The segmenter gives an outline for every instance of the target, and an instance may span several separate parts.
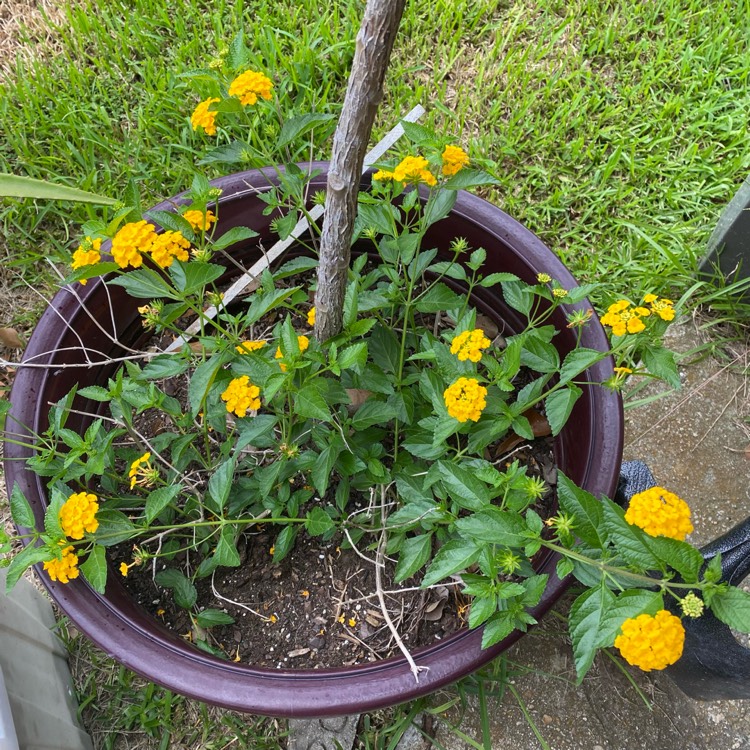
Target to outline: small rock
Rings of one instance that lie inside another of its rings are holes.
[[[543,723],[546,725],[552,724],[554,720],[551,716],[544,714],[542,718]]]
[[[320,636],[315,636],[309,640],[309,646],[313,649],[319,649],[325,646],[326,641],[324,637]]]

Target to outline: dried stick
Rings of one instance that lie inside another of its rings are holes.
[[[377,550],[377,562],[375,566],[376,590],[381,610],[387,625],[396,643],[408,662],[412,673],[417,683],[419,682],[419,672],[429,670],[429,667],[417,665],[400,636],[397,629],[392,620],[385,601],[384,591],[382,585],[382,575],[381,571],[384,566],[384,553],[387,537],[385,530],[381,534]],[[384,514],[385,504],[385,488],[381,489],[381,505]]]

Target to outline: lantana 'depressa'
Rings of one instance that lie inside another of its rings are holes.
[[[62,506],[59,512],[59,521],[64,534],[71,539],[78,540],[83,539],[85,532],[93,533],[99,528],[99,523],[95,516],[99,508],[98,499],[93,493],[80,492],[70,496]]]
[[[78,568],[78,557],[74,552],[74,547],[70,545],[63,549],[61,559],[55,559],[44,562],[43,566],[52,581],[58,581],[65,584],[70,580],[78,577],[80,572]]]
[[[203,129],[206,134],[211,136],[216,134],[216,125],[215,123],[218,112],[209,110],[210,104],[221,101],[219,98],[207,98],[197,105],[191,116],[191,123],[193,130]]]
[[[226,402],[226,408],[229,413],[233,413],[239,418],[245,417],[248,411],[260,409],[261,404],[260,397],[260,389],[250,381],[248,376],[243,376],[232,379],[226,389],[221,395],[221,399]]]
[[[101,255],[100,251],[102,240],[98,238],[93,239],[87,235],[84,240],[73,254],[72,259],[71,266],[73,270],[87,266],[98,264],[101,260]],[[80,280],[81,285],[85,285],[88,281],[85,279]]]
[[[211,210],[202,211],[195,209],[188,209],[181,215],[191,226],[195,231],[208,231],[217,220],[217,218]]]
[[[166,231],[156,236],[152,244],[150,251],[151,256],[156,264],[163,268],[167,268],[172,265],[173,261],[177,259],[185,263],[189,258],[189,253],[190,243],[179,231]]]
[[[678,661],[682,654],[685,636],[685,631],[680,618],[665,610],[661,610],[655,616],[643,614],[625,621],[621,627],[621,633],[615,640],[614,645],[629,664],[639,667],[642,671],[661,670]]]
[[[450,351],[453,354],[461,361],[469,360],[474,363],[479,362],[482,356],[482,350],[487,348],[492,344],[481,329],[475,329],[471,331],[465,331],[457,335],[452,341]]]
[[[467,420],[478,421],[486,404],[487,389],[474,378],[461,377],[444,391],[444,401],[449,415],[461,422],[466,422]]]
[[[442,174],[447,177],[455,175],[469,163],[469,157],[459,146],[447,145],[442,154]]]
[[[273,82],[268,77],[261,73],[249,70],[234,79],[230,85],[228,92],[230,96],[238,98],[242,104],[246,106],[256,104],[259,97],[269,101],[272,97]]]
[[[132,462],[129,472],[130,488],[133,489],[136,485],[149,486],[153,484],[158,478],[158,470],[151,465],[151,452],[146,452]]]
[[[651,536],[663,536],[682,541],[693,531],[690,508],[681,498],[661,487],[654,487],[636,494],[632,497],[625,515],[625,520],[629,523],[639,527]]]
[[[154,225],[142,220],[137,222],[130,222],[121,227],[112,240],[111,253],[114,260],[121,269],[130,266],[137,268],[143,264],[143,254],[148,253],[157,237]]]

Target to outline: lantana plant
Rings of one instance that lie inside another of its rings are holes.
[[[543,547],[559,553],[558,577],[575,576],[584,588],[573,604],[569,620],[578,673],[583,677],[598,649],[615,645],[629,662],[646,670],[663,668],[679,659],[685,637],[681,617],[700,617],[705,606],[734,627],[748,631],[747,594],[722,582],[719,556],[705,567],[702,554],[684,539],[692,530],[688,505],[662,487],[635,496],[626,510],[608,498],[594,498],[559,472],[553,487],[522,464],[489,451],[512,435],[529,442],[536,437],[529,416],[541,417],[553,437],[562,431],[596,362],[614,357],[614,375],[596,387],[619,390],[628,379],[644,375],[678,382],[674,359],[660,341],[675,312],[673,302],[655,295],[614,301],[600,321],[611,330],[611,347],[604,352],[579,346],[561,357],[554,345],[553,315],[562,307],[569,328],[579,331],[594,323],[592,309],[574,305],[600,293],[593,284],[570,288],[543,272],[530,285],[510,273],[482,274],[486,251],[455,237],[451,258],[441,260],[425,240],[428,229],[450,213],[458,190],[493,184],[491,163],[474,161],[463,148],[426,128],[405,123],[410,153],[378,164],[370,188],[359,196],[357,234],[371,244],[350,266],[341,333],[322,341],[314,336],[317,226],[298,241],[303,254],[264,269],[248,298],[226,304],[221,280],[233,245],[256,235],[250,226],[219,234],[220,194],[201,173],[174,211],[143,212],[133,187],[113,214],[85,225],[66,283],[83,285],[99,275],[139,300],[143,327],[154,335],[146,352],[128,359],[109,381],[74,390],[51,407],[48,430],[36,436],[30,469],[48,480],[49,502],[43,528],[36,528],[31,507],[16,485],[9,499],[14,522],[25,532],[0,539],[9,589],[32,564],[42,563],[48,578],[66,584],[82,575],[100,593],[112,572],[107,563],[108,548],[128,542],[134,551],[114,575],[126,576],[155,559],[167,566],[156,577],[204,626],[232,621],[224,612],[195,610],[195,583],[220,568],[241,566],[240,539],[261,524],[274,529],[273,561],[282,561],[302,533],[369,551],[378,565],[393,557],[397,584],[413,577],[425,588],[457,576],[471,603],[467,624],[482,627],[484,647],[536,622],[527,610],[539,602],[548,581],[531,563]],[[240,69],[225,79],[218,67],[189,119],[197,137],[228,139],[209,154],[211,164],[251,148],[229,137],[234,121],[279,116],[273,80],[262,71]],[[263,195],[279,235],[287,238],[300,216],[309,216],[307,185],[312,174],[289,162],[276,170],[280,184]],[[506,303],[526,321],[521,330],[503,336],[474,308],[474,289],[499,288]],[[330,118],[320,115],[301,115],[264,125],[279,136],[281,163],[288,145]],[[65,427],[82,398],[103,405],[82,436]],[[187,551],[195,565],[179,568],[179,553]],[[550,497],[556,510],[544,516],[541,499]],[[160,426],[148,433],[149,418]]]

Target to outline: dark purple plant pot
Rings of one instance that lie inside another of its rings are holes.
[[[517,631],[491,649],[481,650],[481,630],[464,630],[413,653],[418,664],[429,668],[416,683],[403,657],[356,667],[315,671],[262,669],[218,659],[194,648],[134,603],[116,575],[110,575],[104,597],[94,592],[82,578],[64,585],[42,578],[61,609],[106,653],[141,675],[178,693],[231,709],[275,716],[297,717],[332,716],[373,710],[422,696],[473,672],[505,650],[523,634]],[[60,290],[42,317],[24,353],[26,362],[45,363],[45,368],[19,368],[12,391],[8,430],[28,435],[46,430],[49,404],[64,396],[76,383],[81,387],[103,382],[116,370],[116,364],[66,368],[62,365],[128,356],[127,350],[112,341],[110,335],[127,345],[136,345],[143,332],[137,307],[144,302],[129,298],[119,286],[107,286],[99,279]],[[461,193],[451,214],[432,228],[424,247],[437,247],[446,257],[451,240],[459,236],[467,239],[470,247],[487,249],[486,273],[509,271],[532,283],[541,271],[549,274],[567,288],[576,282],[554,254],[532,233],[496,207],[470,194]],[[596,496],[614,494],[620,469],[623,438],[623,414],[619,395],[596,386],[586,387],[555,447],[557,464],[568,477]],[[274,180],[272,173],[256,170],[219,179],[213,184],[222,189],[218,235],[235,226],[251,226],[261,236],[233,247],[234,256],[246,263],[259,257],[258,240],[268,249],[273,241],[269,218],[262,213],[266,205],[256,196]],[[31,450],[6,442],[5,469],[9,491],[16,483],[33,506],[39,523],[48,499],[43,481],[24,466]],[[520,326],[519,315],[505,305],[497,290],[478,289],[474,304],[507,330]],[[539,555],[536,568],[551,577],[544,596],[531,613],[539,619],[563,593],[568,584],[555,576],[556,555]],[[606,350],[608,341],[596,318],[584,331],[582,346]],[[560,310],[553,321],[561,332],[554,340],[563,355],[575,345],[575,339]],[[601,382],[612,374],[612,361],[603,361],[590,369],[588,380]],[[324,189],[326,164],[319,163],[322,174],[313,180],[313,189]],[[180,196],[157,207],[167,211],[186,200]],[[85,427],[86,419],[72,415],[68,427]],[[96,411],[97,404],[82,404],[82,410]]]

